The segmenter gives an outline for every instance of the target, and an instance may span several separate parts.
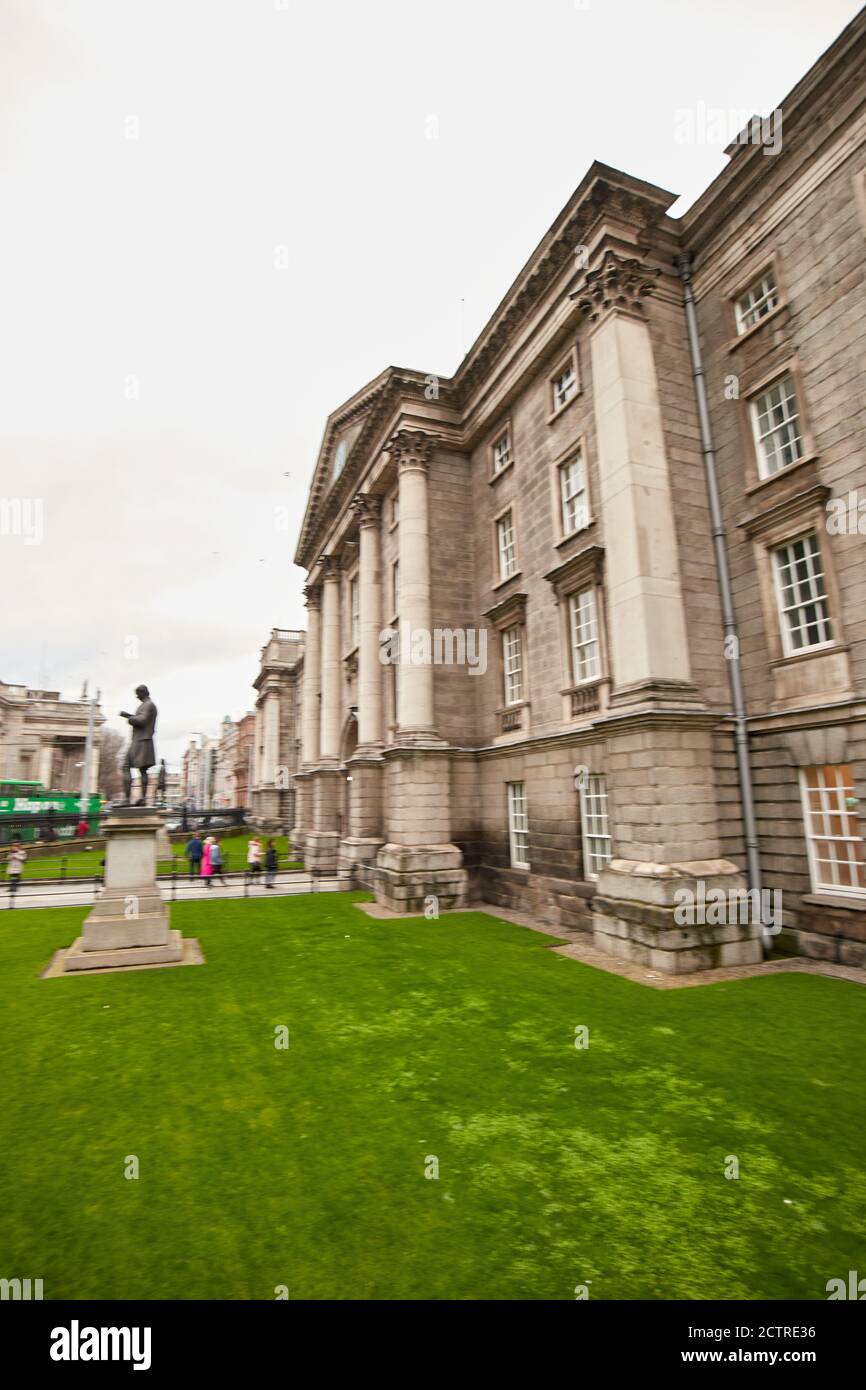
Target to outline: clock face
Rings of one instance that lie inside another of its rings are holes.
[[[345,441],[341,441],[337,448],[334,461],[333,475],[334,479],[338,478],[341,474],[345,465],[347,456],[347,446]]]

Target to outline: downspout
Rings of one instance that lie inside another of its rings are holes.
[[[701,442],[722,611],[725,647],[735,720],[735,741],[746,853],[748,886],[756,895],[754,901],[763,906],[761,894],[762,880],[753,786],[749,752],[749,738],[743,687],[739,637],[733,601],[727,555],[726,537],[719,497],[717,471],[694,297],[691,281],[690,256],[684,252],[678,259],[678,271],[683,284],[684,304],[694,387],[698,411]],[[765,956],[769,952],[771,939],[762,915],[762,937]]]

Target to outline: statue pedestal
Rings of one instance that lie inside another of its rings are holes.
[[[158,810],[144,806],[128,806],[113,810],[105,823],[106,844],[104,889],[84,923],[83,933],[62,957],[62,973],[137,967],[144,965],[174,965],[192,962],[189,949],[196,943],[184,942],[179,931],[170,929],[168,907],[163,903],[157,880],[157,849],[160,832],[164,835],[164,817]]]

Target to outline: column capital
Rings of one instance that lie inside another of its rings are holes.
[[[655,292],[655,279],[661,274],[660,268],[651,268],[635,257],[623,257],[608,247],[596,268],[586,271],[584,286],[569,297],[592,323],[597,323],[607,311],[619,309],[643,315],[643,299]]]
[[[382,497],[371,493],[359,493],[352,500],[351,507],[358,519],[359,525],[362,529],[377,525],[381,516],[382,506]]]
[[[387,447],[400,472],[410,469],[426,472],[428,467],[434,443],[433,437],[420,430],[400,430],[391,437]]]
[[[319,563],[321,567],[324,581],[339,579],[341,571],[341,565],[339,556],[332,554],[324,554],[320,556]]]
[[[306,585],[304,591],[306,607],[311,610],[319,610],[321,606],[321,590],[320,585]]]

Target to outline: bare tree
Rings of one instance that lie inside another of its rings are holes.
[[[98,782],[98,791],[106,800],[115,800],[122,794],[122,760],[124,749],[124,740],[122,734],[110,729],[103,729],[101,737],[101,747]]]

